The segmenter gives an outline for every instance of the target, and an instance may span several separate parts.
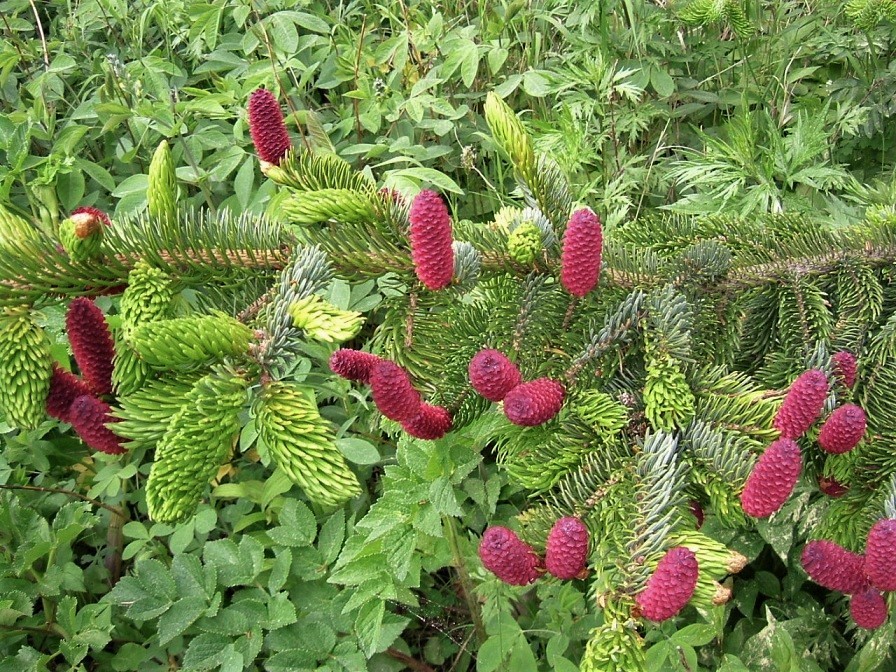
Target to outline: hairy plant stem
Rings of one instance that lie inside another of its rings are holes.
[[[442,515],[442,520],[446,533],[446,537],[453,556],[453,565],[457,572],[461,592],[472,619],[477,640],[480,646],[487,638],[481,615],[480,606],[474,595],[473,584],[466,567],[465,561],[460,549],[459,538],[455,520],[451,517]]]

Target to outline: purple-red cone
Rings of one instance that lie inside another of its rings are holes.
[[[265,89],[257,89],[250,96],[248,110],[250,133],[259,158],[269,163],[279,164],[291,146],[291,141],[285,125],[283,115],[279,104],[273,93]]]
[[[47,413],[52,417],[65,422],[69,422],[69,414],[70,408],[75,399],[84,395],[91,395],[91,390],[82,380],[73,374],[63,369],[54,363],[49,392],[46,402]]]
[[[819,476],[818,479],[819,488],[823,493],[832,498],[838,498],[844,495],[849,489],[848,487],[842,484],[833,477],[827,477]]]
[[[756,518],[765,518],[777,511],[789,497],[798,479],[802,466],[801,452],[798,445],[791,439],[781,438],[771,444],[758,460],[746,482],[741,498],[742,507],[745,513]]]
[[[487,529],[483,535],[478,551],[483,566],[503,581],[511,585],[526,585],[536,580],[540,575],[542,567],[542,562],[533,549],[517,537],[515,533],[507,528],[499,526],[494,526]]]
[[[452,280],[454,269],[454,255],[452,245],[452,229],[450,217],[446,205],[436,192],[429,190],[422,190],[414,199],[409,212],[410,232],[410,244],[416,275],[426,288],[433,291],[442,289],[448,286]]]
[[[107,213],[95,207],[89,206],[80,206],[71,212],[71,216],[86,214],[91,216],[93,218],[98,220],[103,224],[107,226],[111,225],[111,220]]]
[[[403,422],[402,426],[407,433],[417,438],[429,440],[433,440],[443,437],[452,427],[452,416],[445,408],[422,403],[417,414],[411,420]]]
[[[602,229],[600,219],[592,210],[585,208],[574,212],[569,220],[564,234],[561,261],[561,284],[571,294],[578,297],[583,297],[597,285],[601,268],[602,244]]]
[[[875,588],[885,591],[896,591],[896,519],[881,519],[874,524],[869,532],[866,543],[864,573]]]
[[[373,366],[370,375],[370,383],[374,402],[382,414],[388,418],[398,422],[407,422],[413,420],[418,413],[422,402],[420,395],[414,388],[406,371],[395,363],[384,359]]]
[[[468,369],[469,379],[474,389],[483,397],[494,402],[502,401],[509,391],[521,383],[521,375],[516,365],[512,362],[500,351],[492,349],[483,349],[476,354],[470,362]]]
[[[96,395],[111,394],[114,351],[114,343],[103,313],[90,298],[78,297],[70,303],[66,318],[66,329],[73,353],[83,378]]]
[[[89,395],[82,395],[74,400],[69,411],[69,420],[76,432],[89,447],[108,454],[120,454],[126,452],[121,444],[121,439],[104,425],[116,421],[110,414],[111,409],[109,405],[93,396]]]
[[[548,378],[540,378],[535,380],[519,384],[506,394],[504,401],[504,413],[510,422],[522,426],[531,426],[540,425],[552,419],[560,410],[563,403],[565,391],[561,384]]]
[[[787,394],[774,420],[774,427],[780,431],[782,437],[793,439],[799,438],[819,417],[823,408],[828,392],[828,383],[826,375],[821,371],[814,368],[803,373],[795,380]]]
[[[848,452],[855,448],[861,440],[865,433],[867,425],[866,416],[863,410],[855,404],[845,404],[833,411],[823,425],[818,437],[818,444],[826,452],[834,454],[840,454]]]
[[[329,360],[329,367],[336,374],[344,378],[369,384],[371,371],[374,365],[384,360],[373,354],[357,350],[347,349],[339,349],[332,354]]]
[[[578,517],[563,517],[555,522],[548,536],[546,544],[545,563],[548,572],[560,579],[573,579],[579,577],[586,568],[589,546],[589,533],[587,527]]]
[[[676,547],[669,550],[659,563],[656,569],[649,579],[644,590],[636,596],[636,601],[641,608],[641,613],[645,618],[657,622],[665,620],[679,613],[691,598],[696,586],[699,568],[695,553],[686,547]]]
[[[855,356],[851,353],[847,351],[836,352],[832,357],[835,374],[838,378],[846,387],[851,389],[855,384],[857,373],[857,362]]]
[[[702,505],[696,500],[689,500],[689,510],[696,520],[696,529],[699,530],[703,525],[705,519],[705,515]]]
[[[848,594],[852,594],[865,590],[868,584],[864,570],[865,560],[863,556],[850,551],[829,540],[815,540],[807,543],[802,552],[801,561],[803,568],[814,582],[826,588]]]
[[[858,626],[865,629],[876,629],[886,622],[888,615],[888,608],[886,602],[880,592],[873,587],[852,595],[850,602],[850,613],[853,619]]]

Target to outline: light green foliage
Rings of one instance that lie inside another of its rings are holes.
[[[143,324],[132,332],[129,341],[139,356],[150,365],[161,367],[188,367],[217,361],[229,356],[245,356],[253,333],[247,326],[223,314],[170,319]]]
[[[533,263],[542,248],[541,231],[533,224],[528,222],[524,222],[511,231],[508,237],[507,246],[511,257],[520,264],[529,265]]]

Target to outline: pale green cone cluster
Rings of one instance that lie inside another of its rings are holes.
[[[291,223],[303,225],[332,220],[340,222],[351,222],[372,221],[377,216],[373,201],[367,194],[349,189],[326,188],[292,195],[285,200],[282,205],[285,216]]]
[[[78,222],[71,217],[61,221],[58,232],[59,240],[72,262],[83,262],[101,256],[103,237],[102,224],[85,236],[81,238]]]
[[[312,294],[290,305],[289,312],[295,327],[304,330],[308,338],[319,341],[340,343],[349,340],[357,335],[365,319],[361,313],[341,310],[317,295]]]
[[[161,522],[177,522],[194,514],[208,485],[230,454],[234,440],[240,430],[239,415],[247,400],[247,381],[233,377],[222,378],[212,373],[199,380],[182,401],[182,407],[169,421],[165,432],[156,448],[155,459],[146,486],[146,496],[149,515],[154,520]]]
[[[580,672],[647,672],[647,665],[643,647],[643,641],[637,630],[637,623],[623,608],[609,603],[603,611],[603,623],[591,631],[584,655],[580,664]]]
[[[694,415],[695,397],[677,360],[666,354],[653,350],[648,344],[647,361],[647,374],[643,397],[646,418],[653,428],[669,431],[684,428]]]
[[[301,487],[310,500],[326,506],[337,506],[361,493],[360,484],[337,447],[328,422],[320,416],[315,402],[296,386],[282,382],[273,382],[265,388],[256,408],[256,427],[273,460],[291,480]]]
[[[114,426],[115,433],[128,441],[127,446],[130,450],[154,447],[164,436],[171,418],[181,410],[185,399],[197,382],[196,374],[188,375],[183,378],[164,378],[147,382],[142,388],[135,392],[119,398],[112,412],[119,421]]]
[[[541,232],[536,225],[530,222],[524,222],[515,228],[508,236],[508,250],[511,257],[514,261],[524,265],[529,265],[534,262],[542,248],[542,239]]]
[[[35,323],[27,309],[20,308],[0,315],[0,406],[9,424],[14,427],[29,429],[36,427],[45,416],[45,405],[52,375],[51,343],[44,330]]]

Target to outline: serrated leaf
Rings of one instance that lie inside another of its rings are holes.
[[[272,596],[268,604],[268,612],[266,628],[269,630],[275,630],[295,623],[297,619],[297,615],[295,607],[290,600],[288,593],[282,592]]]
[[[201,616],[208,606],[207,601],[200,597],[185,597],[175,602],[158,620],[158,629],[159,644],[163,646],[177,636],[181,634]]]
[[[385,603],[379,600],[366,603],[359,611],[354,626],[355,633],[359,641],[360,647],[365,656],[369,658],[376,652],[380,640],[385,612]]]

